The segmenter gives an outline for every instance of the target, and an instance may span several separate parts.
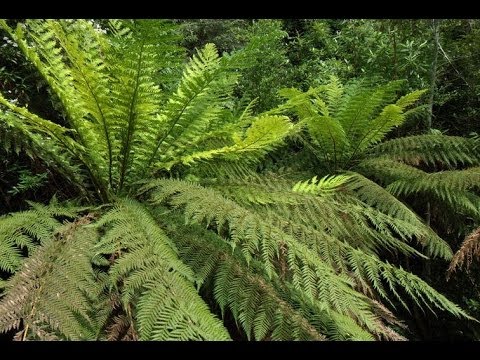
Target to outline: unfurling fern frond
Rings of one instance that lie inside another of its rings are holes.
[[[190,339],[225,340],[230,337],[219,321],[211,313],[208,307],[198,295],[193,287],[191,270],[179,260],[175,246],[140,204],[129,200],[118,200],[114,208],[108,212],[96,223],[96,227],[107,227],[107,231],[96,247],[97,254],[118,254],[118,258],[109,270],[109,280],[113,286],[121,288],[123,308],[128,309],[133,306],[135,318],[138,322],[139,339],[150,340],[185,340]]]

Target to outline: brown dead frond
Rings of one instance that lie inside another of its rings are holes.
[[[108,337],[107,335],[107,340],[112,341],[129,341],[136,340],[135,333],[133,326],[130,320],[127,315],[124,314],[117,316],[113,319],[113,323],[109,327],[107,331]]]
[[[380,302],[375,300],[371,300],[374,310],[376,314],[379,318],[376,322],[379,327],[382,331],[379,335],[379,339],[389,340],[396,341],[406,341],[407,339],[403,336],[391,328],[392,325],[396,326],[399,328],[405,329],[407,328],[405,324],[396,318],[394,314],[386,307]]]
[[[447,271],[447,281],[453,272],[459,267],[464,267],[468,270],[471,265],[474,257],[480,258],[480,228],[478,228],[468,235],[465,239],[462,245],[452,259],[449,267]]]

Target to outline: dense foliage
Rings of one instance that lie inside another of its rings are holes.
[[[0,22],[5,43],[0,49],[0,157],[0,285],[0,332],[17,340],[390,340],[454,337],[477,339],[480,314],[477,271],[480,252],[480,146],[476,124],[466,123],[477,116],[475,92],[478,72],[472,58],[477,48],[478,22],[450,20],[249,20],[33,20]]]

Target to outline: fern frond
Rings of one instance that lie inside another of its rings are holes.
[[[160,88],[153,83],[153,77],[157,69],[155,65],[156,55],[154,45],[141,41],[131,41],[117,49],[115,53],[116,58],[113,64],[112,71],[117,80],[112,87],[112,97],[115,103],[110,126],[113,138],[118,142],[118,188],[122,189],[125,183],[129,183],[138,180],[144,170],[144,166],[155,140],[153,129],[157,129],[160,125],[157,115],[160,110]]]
[[[289,100],[280,107],[283,111],[293,109],[301,121],[299,125],[305,124],[310,136],[310,140],[322,155],[322,160],[328,164],[336,165],[337,157],[337,153],[339,149],[345,147],[348,141],[346,137],[345,131],[340,122],[332,116],[335,115],[329,111],[337,105],[330,105],[327,101],[323,101],[319,93],[325,92],[327,98],[333,101],[338,101],[337,97],[333,96],[334,92],[338,92],[338,82],[314,89],[310,89],[305,94],[295,89],[283,89],[278,93]]]
[[[97,310],[102,303],[102,286],[91,266],[91,257],[90,252],[97,238],[96,230],[88,229],[83,226],[91,221],[91,216],[85,216],[76,221],[57,228],[56,234],[43,241],[42,245],[26,260],[21,268],[8,282],[6,287],[7,293],[0,299],[0,331],[4,332],[20,326],[21,320],[24,328],[22,337],[42,339],[49,335],[70,339],[91,339],[96,337],[106,318]]]
[[[343,175],[339,175],[338,179],[350,178],[350,181],[336,188],[316,188],[314,193],[292,191],[292,182],[275,176],[269,177],[249,176],[242,179],[227,179],[207,184],[217,188],[237,202],[255,210],[263,217],[272,221],[289,224],[288,227],[295,228],[296,224],[307,227],[311,227],[328,237],[333,236],[347,242],[367,252],[380,253],[384,251],[399,252],[425,257],[406,243],[416,239],[424,243],[430,242],[431,249],[440,248],[432,252],[440,254],[445,252],[446,256],[451,253],[440,238],[414,217],[397,218],[394,212],[390,214],[390,208],[385,207],[384,211],[372,207],[367,200],[363,201],[356,194],[357,189],[361,193],[361,181],[355,181],[355,173],[350,173]],[[374,198],[376,184],[367,184],[373,192],[367,194]],[[397,208],[405,207],[398,200],[394,199]],[[387,197],[387,201],[391,201],[392,196],[386,192],[382,190]],[[329,180],[325,184],[329,186]]]
[[[56,230],[62,224],[54,217],[63,216],[72,218],[76,216],[78,210],[74,208],[63,207],[52,203],[48,206],[31,203],[35,208],[22,212],[18,212],[0,217],[0,269],[7,272],[12,273],[16,272],[23,262],[24,257],[21,250],[27,250],[29,256],[33,253],[39,243],[42,244],[50,240]]]
[[[255,163],[268,152],[281,143],[283,139],[287,136],[291,128],[288,118],[279,116],[261,116],[252,121],[252,125],[247,129],[243,137],[238,136],[238,133],[234,138],[234,145],[216,149],[193,153],[182,159],[183,163],[188,165],[196,161],[211,159],[215,157],[219,157],[229,161],[240,161],[247,164]]]
[[[473,191],[477,189],[480,179],[480,172],[478,166],[463,170],[456,170],[444,171],[433,173],[428,173],[409,165],[386,158],[375,158],[367,160],[361,162],[358,167],[365,175],[373,177],[385,184],[388,191],[397,196],[420,195],[432,197],[442,204],[457,212],[461,212],[478,219],[480,206],[480,197]]]
[[[391,217],[408,223],[415,227],[415,232],[411,235],[414,235],[417,241],[421,243],[425,248],[427,255],[432,256],[437,256],[449,260],[452,256],[452,251],[449,245],[442,239],[428,226],[410,209],[394,196],[379,185],[358,173],[351,173],[352,181],[346,186],[354,192],[357,197],[365,203],[377,209]]]
[[[343,185],[348,182],[352,177],[348,175],[329,175],[317,180],[316,175],[311,179],[303,182],[301,181],[297,182],[292,189],[295,193],[296,192],[315,194],[324,193],[330,191],[335,191],[339,187]]]
[[[431,134],[433,135],[418,135],[405,137],[389,140],[377,145],[370,150],[370,154],[381,156],[388,157],[394,160],[404,162],[410,165],[417,166],[423,164],[430,165],[434,165],[438,163],[450,166],[456,166],[460,164],[469,165],[478,165],[480,162],[480,154],[475,148],[473,139],[461,137]]]
[[[97,254],[120,253],[119,257],[109,270],[109,282],[115,287],[120,286],[122,294],[122,302],[126,310],[132,304],[135,309],[135,317],[138,321],[138,328],[141,339],[150,340],[196,339],[225,340],[230,337],[219,321],[212,315],[207,306],[193,288],[191,270],[178,259],[175,246],[141,205],[131,200],[119,199],[112,210],[108,212],[96,223],[96,227],[107,227],[107,231],[96,247]]]
[[[168,167],[170,162],[180,156],[187,150],[185,145],[197,139],[204,132],[208,131],[211,124],[216,121],[221,112],[223,104],[223,98],[231,91],[234,79],[222,76],[219,57],[214,44],[208,44],[195,55],[184,70],[183,76],[176,91],[169,100],[165,108],[159,116],[158,121],[161,125],[159,132],[155,136],[154,144],[148,162],[148,167],[153,169],[161,167]]]
[[[280,271],[279,267],[282,262],[288,265],[287,276],[297,290],[303,292],[307,298],[325,302],[336,311],[343,314],[353,314],[358,321],[366,326],[374,328],[374,318],[369,309],[368,300],[352,289],[353,284],[348,276],[338,275],[309,248],[256,214],[251,212],[224,198],[212,190],[184,182],[172,180],[158,180],[150,183],[145,189],[158,188],[153,193],[152,201],[156,204],[166,202],[172,206],[183,208],[187,223],[208,224],[215,225],[218,232],[228,231],[230,245],[234,248],[239,247],[247,263],[256,259],[262,262],[268,277],[272,278],[274,274]]]
[[[98,81],[105,67],[102,61],[103,57],[98,55],[102,49],[100,38],[90,22],[83,20],[76,21],[28,20],[23,24],[19,23],[14,31],[3,22],[2,26],[16,42],[25,55],[41,74],[58,97],[66,112],[68,121],[75,131],[75,135],[82,146],[89,150],[87,155],[83,159],[99,181],[108,178],[108,165],[109,157],[104,123],[99,119],[93,117],[101,112],[98,106],[100,96],[97,92],[109,93],[108,87]],[[80,43],[83,50],[79,49]],[[103,98],[109,98],[106,94]]]
[[[49,166],[57,170],[74,184],[84,190],[87,182],[85,176],[82,172],[80,165],[83,161],[82,153],[83,147],[77,143],[67,134],[68,130],[54,123],[39,117],[31,113],[25,108],[17,106],[7,100],[0,93],[0,138],[4,149],[8,152],[13,149],[17,154],[22,150],[31,158],[38,158],[42,160]]]
[[[359,141],[357,145],[358,151],[362,152],[367,149],[373,144],[380,142],[384,138],[387,133],[404,122],[406,118],[405,113],[406,108],[418,101],[422,94],[424,94],[426,90],[421,90],[412,92],[400,98],[396,103],[385,106],[379,115],[369,123],[370,128]]]
[[[281,340],[324,339],[324,335],[329,339],[372,339],[371,335],[347,316],[343,316],[331,309],[326,309],[324,304],[309,301],[304,298],[300,300],[298,292],[292,287],[283,287],[278,278],[272,283],[267,280],[261,262],[252,261],[250,268],[243,260],[241,252],[238,248],[232,252],[230,245],[216,234],[196,224],[189,224],[188,228],[182,225],[183,216],[161,210],[161,219],[167,223],[168,232],[172,234],[180,250],[180,255],[193,270],[197,278],[197,283],[200,287],[213,281],[213,292],[222,312],[229,309],[237,322],[244,330],[248,338],[259,340],[271,338]],[[253,307],[251,301],[256,302]],[[290,331],[285,330],[290,326]]]
[[[405,300],[400,297],[397,287],[403,288],[403,278],[414,276],[381,260],[381,252],[389,249],[410,254],[422,255],[398,239],[398,235],[408,240],[415,238],[425,244],[430,253],[444,257],[451,258],[451,251],[447,244],[428,227],[409,209],[382,188],[384,200],[379,201],[393,202],[390,206],[384,205],[385,214],[373,209],[370,204],[375,199],[371,198],[379,186],[358,174],[348,173],[349,181],[338,190],[342,196],[336,199],[334,191],[327,187],[325,192],[318,191],[316,195],[308,193],[288,192],[288,184],[282,189],[278,178],[270,184],[264,179],[253,188],[253,192],[241,193],[241,182],[237,180],[226,183],[220,187],[235,199],[250,204],[261,217],[316,252],[319,257],[336,271],[352,276],[357,280],[370,284],[381,297],[388,302],[392,293],[405,305]],[[446,300],[438,293],[439,301],[428,298],[436,291],[419,279],[412,277],[413,287],[410,296],[416,297],[420,304],[425,300],[429,307],[432,303],[439,309],[449,311],[459,316],[466,316],[456,305]],[[345,197],[345,190],[358,191],[362,195],[364,185],[369,193],[359,196],[366,199],[367,204],[356,203],[355,198]],[[364,245],[371,235],[377,250],[373,251]],[[266,201],[262,192],[271,194],[278,202]],[[251,178],[243,184],[244,190],[253,184],[255,179]],[[355,239],[362,238],[362,242],[348,242],[349,236]],[[348,215],[342,212],[348,206]],[[254,196],[261,193],[260,201]],[[369,230],[370,224],[374,224],[374,228]],[[391,287],[385,288],[389,280]],[[395,229],[394,233],[389,232],[391,228]],[[243,197],[247,194],[253,194],[248,197]]]
[[[453,304],[416,276],[381,260],[378,255],[358,249],[345,242],[303,225],[292,225],[284,221],[278,220],[279,227],[299,241],[306,244],[316,252],[321,259],[337,270],[351,276],[353,271],[354,278],[358,278],[372,285],[375,290],[384,300],[389,301],[391,292],[405,307],[405,301],[399,294],[397,288],[408,287],[407,294],[419,304],[432,304],[439,309],[448,311],[457,316],[468,317],[457,305]],[[389,291],[384,287],[388,284]],[[407,286],[407,277],[409,282]]]
[[[466,237],[462,244],[460,248],[455,254],[452,259],[447,272],[447,280],[457,268],[465,267],[468,270],[472,263],[475,258],[480,258],[480,229],[476,229]]]

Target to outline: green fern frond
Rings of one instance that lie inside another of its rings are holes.
[[[249,164],[257,162],[262,157],[276,146],[278,146],[288,134],[292,126],[287,117],[278,116],[262,116],[252,121],[252,125],[247,129],[243,138],[235,133],[233,139],[234,145],[224,147],[191,154],[183,158],[182,162],[187,165],[197,161],[211,159],[215,157],[219,157],[229,161],[238,161]]]
[[[214,282],[212,290],[223,313],[228,308],[237,322],[244,330],[248,338],[263,340],[269,337],[280,340],[323,340],[325,335],[328,339],[356,339],[371,340],[372,336],[348,316],[343,316],[331,309],[326,309],[324,304],[308,301],[305,297],[300,301],[298,292],[292,287],[284,288],[277,278],[272,284],[266,279],[261,262],[253,261],[248,268],[242,259],[242,253],[237,249],[232,252],[230,245],[219,236],[195,224],[190,224],[188,228],[182,225],[183,216],[159,209],[163,220],[167,223],[168,232],[172,234],[180,250],[181,256],[195,273],[198,285],[208,287],[210,282]],[[285,331],[289,325],[292,331]],[[290,305],[293,299],[294,305]]]
[[[358,146],[359,151],[363,151],[369,148],[373,144],[380,142],[386,135],[390,131],[404,122],[406,118],[405,113],[406,108],[412,105],[419,100],[419,99],[427,90],[416,90],[400,98],[396,103],[385,106],[379,115],[371,121],[369,125],[370,127],[369,131],[365,133],[358,143],[357,148]]]
[[[153,193],[152,200],[154,204],[167,203],[176,208],[180,207],[184,211],[187,223],[207,224],[214,225],[218,232],[228,231],[230,246],[234,249],[239,247],[247,263],[256,259],[262,262],[267,276],[271,279],[279,271],[278,267],[283,262],[288,265],[287,270],[288,277],[296,289],[306,294],[309,299],[322,301],[326,303],[336,311],[343,314],[354,314],[356,319],[367,326],[374,328],[374,319],[366,303],[367,299],[352,289],[353,284],[348,276],[338,275],[309,248],[256,214],[240,207],[235,203],[224,198],[211,190],[196,185],[174,180],[157,180],[147,185],[145,189],[158,188]]]
[[[86,187],[86,179],[79,166],[83,160],[81,154],[83,147],[72,139],[67,135],[68,129],[62,127],[54,123],[39,117],[29,112],[26,108],[17,106],[13,103],[7,100],[0,93],[0,138],[4,149],[8,152],[13,149],[17,154],[22,150],[31,158],[40,158],[48,165],[56,169],[79,187],[85,189]]]
[[[213,44],[208,44],[195,55],[187,65],[176,90],[163,105],[159,86],[154,83],[159,64],[164,62],[163,57],[173,56],[147,31],[149,25],[140,21],[111,21],[109,38],[96,28],[93,22],[85,20],[41,20],[29,20],[13,29],[3,22],[2,26],[19,45],[26,57],[35,65],[63,106],[69,130],[42,119],[5,100],[1,104],[8,109],[6,125],[0,125],[0,133],[8,133],[3,128],[11,128],[25,137],[24,144],[35,143],[36,155],[46,161],[64,168],[63,172],[75,183],[81,182],[76,173],[88,176],[85,182],[91,181],[102,199],[108,201],[112,193],[128,193],[132,185],[146,176],[161,171],[170,171],[174,165],[187,165],[214,157],[220,162],[244,160],[246,166],[258,160],[279,144],[288,133],[291,125],[285,116],[260,116],[253,119],[251,103],[238,116],[233,116],[229,104],[237,75],[227,71]],[[15,122],[13,115],[22,119]]]
[[[108,154],[105,130],[105,123],[100,119],[95,119],[94,115],[102,112],[98,106],[99,96],[94,93],[98,91],[108,92],[108,86],[98,80],[105,67],[102,61],[103,57],[98,55],[101,50],[100,38],[90,22],[83,20],[78,21],[28,20],[23,24],[19,23],[14,31],[5,24],[1,26],[8,31],[25,55],[42,75],[58,97],[67,113],[67,118],[70,124],[75,131],[75,135],[82,146],[90,150],[84,160],[95,174],[98,180],[108,178]],[[84,50],[79,50],[80,43]],[[100,123],[92,121],[94,119]]]
[[[425,226],[419,228],[419,221],[410,222],[411,219],[398,219],[394,216],[374,208],[358,199],[349,186],[341,186],[335,189],[330,189],[323,191],[318,190],[315,194],[300,192],[292,190],[293,183],[285,179],[265,176],[261,177],[249,175],[243,178],[225,179],[207,184],[220,190],[236,202],[256,211],[264,218],[289,228],[295,228],[296,224],[318,230],[327,237],[333,236],[348,242],[364,251],[376,253],[386,250],[393,252],[399,251],[408,254],[424,256],[406,243],[417,237],[423,236],[427,231]],[[432,245],[436,243],[438,237],[432,240]],[[429,238],[435,237],[431,234]],[[345,177],[353,176],[349,174]]]
[[[194,56],[187,66],[176,92],[170,98],[165,108],[159,116],[158,120],[161,125],[160,131],[155,135],[154,146],[149,157],[148,166],[155,168],[168,166],[171,161],[182,155],[186,150],[185,145],[195,139],[201,134],[209,129],[210,123],[214,122],[221,113],[223,98],[232,90],[234,78],[225,79],[222,75],[218,53],[213,44],[208,44]],[[219,86],[223,81],[223,86]]]
[[[68,208],[51,203],[49,206],[31,203],[34,207],[33,209],[2,216],[0,218],[0,269],[7,272],[12,273],[16,272],[21,265],[24,259],[23,250],[27,250],[29,257],[34,252],[40,242],[42,244],[50,240],[56,230],[62,224],[54,217],[68,217],[72,218],[76,216],[78,209],[72,208]]]
[[[437,256],[449,260],[452,256],[452,251],[449,245],[442,239],[428,226],[409,208],[389,192],[379,185],[358,173],[351,173],[352,181],[346,186],[353,191],[358,198],[368,205],[373,207],[393,218],[409,223],[415,228],[415,232],[412,233],[415,237],[417,241],[421,243],[425,248],[427,255],[432,256]]]
[[[428,174],[421,178],[412,179],[408,180],[400,179],[387,186],[387,190],[398,196],[399,195],[407,196],[413,194],[420,194],[429,195],[448,205],[453,210],[467,214],[475,218],[479,218],[480,214],[480,197],[469,190],[473,187],[478,188],[478,182],[480,178],[480,173],[477,168],[472,168],[467,170],[455,170]]]
[[[440,204],[444,204],[454,211],[461,212],[478,219],[479,214],[480,198],[475,194],[480,178],[479,167],[474,167],[463,170],[456,170],[444,171],[433,173],[428,173],[409,165],[392,160],[388,158],[376,158],[363,161],[358,165],[363,173],[377,179],[385,185],[388,191],[397,196],[420,195],[432,197],[437,200]]]
[[[97,254],[121,254],[109,270],[109,280],[112,286],[121,288],[122,302],[125,309],[133,305],[141,339],[150,340],[196,339],[217,340],[225,340],[230,337],[219,321],[212,315],[207,306],[196,292],[191,282],[193,278],[191,270],[179,260],[175,246],[155,222],[147,211],[138,203],[131,200],[119,199],[114,208],[105,214],[94,226],[101,228],[106,227],[107,231],[96,247]]]
[[[409,278],[410,284],[407,291],[408,295],[416,300],[420,306],[425,301],[426,304],[432,304],[441,310],[449,311],[457,316],[469,317],[459,307],[449,301],[416,276],[382,261],[377,254],[367,252],[362,249],[355,249],[352,245],[306,226],[298,225],[290,225],[285,222],[277,221],[283,230],[299,241],[306,244],[311,248],[327,263],[335,269],[350,275],[352,271],[355,277],[359,277],[363,281],[370,283],[378,294],[387,301],[390,301],[390,294],[386,290],[384,284],[388,284],[390,292],[403,304],[405,304],[404,299],[401,298],[396,288],[402,288],[407,285],[405,278]],[[398,245],[396,249],[402,249]]]
[[[113,85],[111,95],[115,102],[110,126],[113,139],[117,141],[118,145],[115,149],[118,154],[118,189],[122,189],[125,183],[130,183],[137,180],[143,172],[145,163],[154,144],[155,136],[152,130],[161,126],[157,115],[160,110],[159,106],[160,98],[160,89],[153,82],[153,77],[157,69],[155,65],[156,55],[154,45],[143,42],[131,41],[130,43],[117,49],[115,55],[121,59],[113,62],[112,71],[117,80]]]
[[[319,194],[331,191],[335,191],[339,187],[347,183],[351,179],[351,175],[328,175],[320,179],[315,176],[311,179],[303,182],[301,181],[297,182],[292,189],[295,193],[296,192],[315,194]]]
[[[334,77],[330,83],[304,92],[294,89],[284,89],[279,93],[288,100],[275,110],[278,114],[293,110],[300,120],[300,124],[305,124],[308,135],[308,143],[313,153],[324,167],[330,170],[346,169],[352,165],[352,161],[363,154],[369,148],[383,139],[393,128],[403,124],[407,116],[407,108],[413,105],[425,91],[414,91],[393,102],[401,85],[401,81],[393,81],[385,85],[375,87],[362,81],[353,82],[344,88]]]
[[[354,272],[356,278],[373,285],[376,292],[388,302],[391,294],[399,296],[396,287],[403,288],[403,277],[414,276],[390,265],[381,260],[381,252],[389,249],[410,254],[422,255],[403,242],[398,240],[398,236],[409,241],[416,239],[424,244],[429,254],[451,259],[451,251],[448,245],[428,227],[409,209],[385,190],[377,191],[380,186],[357,174],[350,173],[346,175],[349,179],[339,198],[334,197],[335,192],[327,191],[323,197],[308,193],[291,192],[288,198],[288,187],[281,188],[279,179],[275,179],[275,183],[269,183],[262,179],[265,184],[259,183],[254,187],[256,193],[262,190],[266,193],[270,192],[279,201],[258,201],[252,193],[246,200],[263,219],[267,220],[316,252],[321,259],[334,269],[349,275]],[[458,316],[467,316],[459,310],[458,306],[450,302],[444,302],[444,298],[433,300],[420,294],[427,293],[433,296],[434,290],[419,279],[411,278],[415,288],[410,294],[422,304],[422,295],[429,305],[433,302],[438,309],[450,311]],[[242,199],[241,181],[224,183],[220,188],[236,199]],[[367,203],[357,203],[351,198],[344,198],[347,189],[353,192]],[[375,251],[371,251],[365,244],[370,235],[376,246]],[[349,237],[355,238],[362,237],[362,243],[346,242]],[[242,185],[247,189],[255,180],[251,178]],[[387,280],[391,282],[391,286],[387,292],[385,286]],[[341,212],[347,205],[349,210],[347,214]],[[384,195],[379,198],[372,196],[379,193]],[[383,209],[384,213],[374,209],[372,205],[379,209]],[[370,224],[375,224],[373,229],[369,229]],[[395,229],[394,233],[389,232],[391,228]],[[382,203],[375,206],[375,201]],[[392,274],[383,275],[384,271]],[[325,218],[319,222],[318,217]],[[309,213],[317,214],[310,217]],[[399,299],[405,305],[404,299]],[[231,189],[238,186],[238,190]],[[282,201],[283,197],[289,201]]]
[[[480,155],[474,146],[474,140],[469,138],[441,135],[416,135],[389,140],[377,145],[370,150],[371,154],[388,157],[394,160],[404,162],[410,165],[417,166],[423,164],[430,165],[434,165],[438,163],[450,166],[456,166],[460,164],[469,165],[478,165],[480,162]]]

